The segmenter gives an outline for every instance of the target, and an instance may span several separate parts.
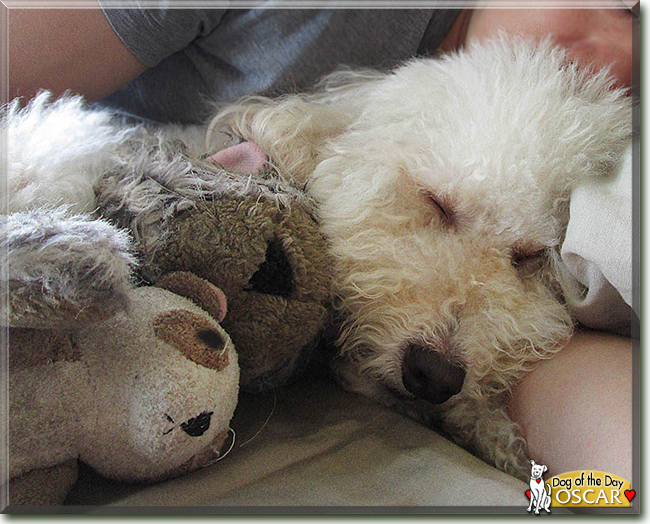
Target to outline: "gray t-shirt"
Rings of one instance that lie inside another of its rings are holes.
[[[271,96],[308,88],[324,75],[343,65],[355,67],[393,68],[408,58],[433,52],[444,38],[461,10],[447,9],[278,9],[268,8],[244,9],[110,9],[110,0],[101,0],[105,15],[119,37],[130,51],[150,69],[118,92],[103,100],[104,104],[153,120],[192,123],[203,122],[208,115],[208,101],[224,104],[245,95],[260,94]]]

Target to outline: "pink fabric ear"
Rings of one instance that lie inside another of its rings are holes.
[[[212,285],[212,291],[215,295],[219,306],[219,311],[217,315],[217,320],[222,323],[227,313],[227,301],[226,296],[222,290],[216,286]]]
[[[254,174],[259,173],[268,162],[268,157],[257,145],[251,142],[242,142],[242,143],[229,147],[212,155],[210,159],[228,171],[243,174]]]

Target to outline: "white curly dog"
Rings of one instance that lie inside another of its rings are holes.
[[[455,440],[503,470],[527,479],[529,464],[523,440],[504,408],[506,395],[515,382],[541,359],[550,358],[570,337],[574,325],[562,301],[556,260],[568,220],[568,204],[571,187],[582,178],[605,175],[631,138],[631,103],[622,90],[615,90],[606,72],[579,68],[548,42],[536,44],[501,39],[440,59],[415,60],[391,73],[353,72],[330,76],[315,94],[277,99],[253,99],[223,111],[212,123],[212,132],[226,125],[267,152],[283,173],[289,173],[304,185],[319,204],[320,217],[336,258],[336,293],[341,322],[337,371],[347,388],[395,406],[448,432]]]
[[[327,78],[313,93],[272,99],[254,97],[221,110],[207,130],[207,142],[195,147],[196,155],[214,153],[225,131],[259,145],[281,174],[309,192],[317,200],[319,217],[336,259],[335,293],[340,324],[340,354],[334,366],[346,387],[403,410],[448,432],[456,441],[503,470],[527,479],[529,464],[524,442],[504,409],[504,399],[512,385],[540,360],[554,355],[571,334],[573,323],[562,302],[555,260],[568,220],[568,200],[572,185],[583,177],[602,175],[616,162],[631,134],[631,104],[623,91],[614,89],[607,73],[579,69],[549,43],[536,44],[502,39],[438,59],[416,59],[389,73],[371,71],[339,72]],[[86,112],[84,155],[54,150],[45,139],[25,161],[47,166],[48,184],[63,186],[65,173],[92,172],[84,184],[72,184],[76,198],[126,153],[111,146],[123,140],[115,130],[102,134],[108,122],[94,122]],[[12,186],[11,167],[9,190],[15,203],[29,183],[24,178]],[[173,131],[189,143],[202,133]],[[114,278],[125,278],[121,269]]]

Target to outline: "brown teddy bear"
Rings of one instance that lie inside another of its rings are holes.
[[[286,183],[269,168],[256,175],[243,175],[225,171],[207,158],[202,161],[189,157],[182,142],[166,141],[149,148],[149,157],[143,161],[141,153],[136,164],[127,162],[118,171],[106,174],[96,186],[97,203],[102,216],[132,232],[140,260],[140,277],[152,284],[163,274],[172,271],[190,271],[220,287],[228,297],[229,313],[223,323],[237,348],[241,370],[241,388],[251,391],[269,389],[284,383],[310,357],[329,318],[330,287],[332,277],[327,242],[319,229],[312,201],[300,190]]]

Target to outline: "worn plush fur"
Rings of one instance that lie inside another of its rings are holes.
[[[80,96],[66,96],[54,101],[50,93],[42,92],[24,108],[16,101],[1,110],[0,123],[8,145],[1,160],[7,167],[6,194],[0,194],[0,252],[7,254],[9,263],[0,267],[0,286],[7,291],[8,300],[0,300],[0,315],[14,326],[38,327],[40,318],[47,318],[48,325],[73,325],[87,318],[103,318],[126,306],[125,293],[132,284],[133,271],[137,264],[134,243],[145,262],[150,262],[164,244],[170,229],[169,225],[178,213],[191,208],[201,201],[227,195],[234,197],[261,195],[285,208],[296,202],[309,210],[313,203],[301,192],[274,176],[261,180],[231,175],[206,159],[205,128],[168,125],[156,128],[128,120],[109,111],[88,107]]]
[[[553,356],[571,335],[573,323],[562,302],[555,262],[568,220],[568,201],[571,189],[581,178],[606,175],[631,136],[631,106],[624,90],[615,90],[606,71],[592,71],[569,62],[563,51],[546,43],[499,40],[439,59],[417,59],[390,74],[346,72],[327,78],[315,94],[289,96],[276,100],[252,98],[216,116],[210,130],[230,126],[237,134],[260,145],[284,172],[293,176],[318,202],[320,218],[336,259],[335,291],[341,318],[339,374],[347,388],[396,406],[449,432],[455,439],[501,469],[526,478],[528,465],[523,438],[505,411],[505,398],[512,386],[539,361]],[[404,354],[414,344],[426,348],[467,371],[461,392],[438,406],[416,397],[403,386]]]
[[[566,228],[570,189],[583,177],[605,175],[631,136],[631,107],[623,91],[614,89],[606,71],[596,72],[579,68],[548,43],[500,40],[438,59],[416,59],[391,73],[348,71],[329,76],[314,93],[271,99],[255,97],[221,110],[209,126],[205,142],[196,139],[204,131],[171,127],[152,133],[78,107],[74,109],[86,143],[60,153],[63,159],[48,171],[42,167],[51,154],[67,147],[62,142],[54,151],[45,137],[42,154],[22,153],[20,136],[12,138],[12,126],[33,112],[34,121],[48,117],[47,101],[37,98],[24,114],[10,108],[2,126],[9,130],[10,160],[9,192],[21,210],[43,204],[38,183],[49,189],[45,201],[57,204],[83,202],[76,209],[91,211],[95,203],[90,192],[101,173],[130,170],[154,150],[163,171],[170,169],[168,152],[187,143],[188,158],[173,156],[184,176],[169,181],[172,191],[160,191],[155,180],[146,185],[139,212],[136,198],[129,205],[143,225],[159,204],[171,213],[207,189],[212,192],[210,171],[199,162],[230,134],[258,143],[283,178],[272,183],[303,188],[317,201],[317,211],[335,258],[335,290],[341,322],[336,370],[345,386],[405,411],[448,432],[458,442],[500,468],[526,479],[529,465],[524,441],[503,407],[510,388],[540,360],[554,355],[571,335],[573,323],[563,304],[554,262]],[[415,396],[403,384],[404,355],[415,344],[466,371],[461,391],[439,405]],[[126,184],[143,182],[108,178],[114,186],[106,189],[118,206]],[[112,251],[122,268],[131,263],[128,246],[122,244]],[[149,239],[153,248],[165,232],[164,223]],[[110,290],[124,285],[124,274],[115,274]],[[103,267],[103,254],[84,269]],[[2,275],[4,282],[17,278],[11,271]],[[62,211],[60,228],[71,216]],[[39,153],[40,143],[28,142]],[[85,153],[97,149],[97,158]],[[63,188],[52,193],[51,184]]]

